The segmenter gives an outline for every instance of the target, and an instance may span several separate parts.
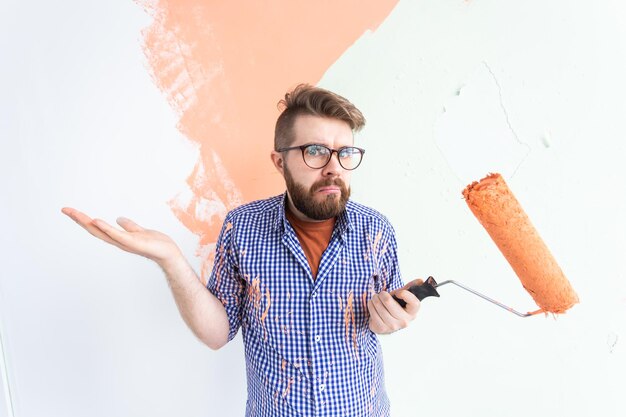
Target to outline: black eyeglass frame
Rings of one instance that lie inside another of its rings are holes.
[[[278,149],[277,152],[284,152],[292,150],[300,149],[302,154],[303,161],[309,168],[316,169],[322,169],[328,165],[332,158],[333,153],[337,153],[337,159],[341,167],[346,170],[352,171],[359,167],[363,160],[365,149],[353,146],[344,146],[337,149],[333,149],[321,144],[312,143],[308,144]],[[324,165],[320,167],[312,167],[307,163],[304,152],[306,148],[311,146],[318,146],[326,149],[330,151],[328,159]],[[361,158],[359,162],[355,167],[351,168],[346,168],[342,163],[339,157],[339,153],[343,150],[348,149],[358,149],[361,154]]]

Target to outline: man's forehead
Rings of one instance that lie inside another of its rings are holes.
[[[353,133],[349,124],[345,121],[340,119],[310,115],[299,115],[294,122],[293,131],[294,146],[308,143],[331,144],[351,145],[353,142]]]

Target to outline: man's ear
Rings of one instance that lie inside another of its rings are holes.
[[[273,151],[272,151],[270,156],[273,163],[276,169],[284,176],[284,161],[283,154],[279,152]]]

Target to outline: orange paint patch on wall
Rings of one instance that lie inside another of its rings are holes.
[[[261,2],[241,2],[186,0],[137,0],[154,19],[153,24],[144,30],[145,51],[154,82],[163,92],[179,116],[178,129],[190,140],[199,146],[199,158],[187,181],[189,188],[169,202],[175,214],[188,229],[200,237],[200,245],[210,245],[215,241],[226,211],[242,203],[276,194],[284,189],[282,178],[274,170],[268,156],[273,146],[273,127],[278,114],[276,104],[286,91],[301,82],[317,83],[331,64],[368,29],[375,30],[396,4],[398,0],[344,0],[313,2],[295,2],[287,0],[269,0]]]

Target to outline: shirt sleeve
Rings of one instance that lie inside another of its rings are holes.
[[[382,251],[381,268],[382,273],[386,280],[386,291],[390,292],[401,288],[405,285],[401,276],[398,259],[398,249],[394,230],[391,224],[387,223],[383,235],[384,242]]]
[[[221,301],[225,308],[229,322],[229,330],[228,341],[232,340],[237,333],[241,324],[242,306],[244,291],[244,287],[243,282],[239,275],[238,271],[236,251],[234,239],[234,227],[229,213],[226,217],[216,244],[216,252],[214,265],[207,283],[207,289],[217,297]]]

